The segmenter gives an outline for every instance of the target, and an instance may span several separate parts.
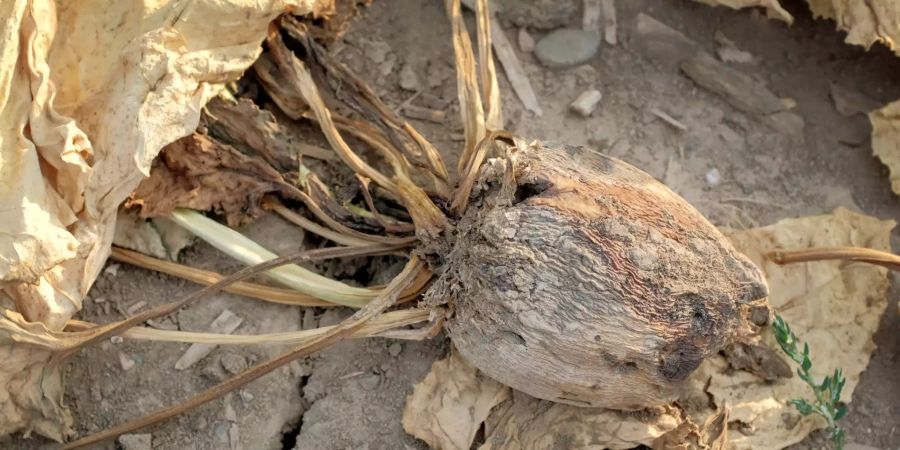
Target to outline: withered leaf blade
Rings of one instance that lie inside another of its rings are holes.
[[[405,431],[424,441],[437,450],[469,450],[477,432],[493,407],[508,397],[509,388],[483,376],[454,352],[449,358],[434,362],[431,371],[424,380],[416,385],[412,394],[407,397],[402,421]]]
[[[666,433],[678,427],[683,421],[680,410],[670,407],[663,407],[656,411],[631,413],[600,408],[586,408],[540,400],[516,391],[511,400],[504,403],[493,412],[487,422],[485,442],[478,450],[546,450],[558,448],[605,448],[614,450],[629,449],[642,445],[649,445]]]
[[[843,246],[857,246],[886,251],[890,249],[890,231],[896,223],[838,208],[831,214],[783,220],[769,226],[742,231],[725,231],[737,249],[743,252],[763,270],[770,287],[769,303],[789,323],[800,338],[810,344],[814,378],[820,380],[838,368],[842,369],[847,381],[841,400],[848,403],[875,348],[872,339],[887,305],[888,269],[862,263],[828,261],[780,266],[766,259],[765,254],[773,249]],[[826,426],[819,416],[801,416],[787,401],[796,398],[812,400],[813,393],[799,377],[783,378],[768,382],[756,375],[742,370],[734,371],[722,356],[717,356],[704,362],[691,379],[691,384],[718,408],[731,407],[729,421],[742,424],[728,433],[729,446],[735,450],[766,449],[781,449],[801,441],[811,432]],[[714,411],[691,411],[697,424]],[[773,348],[778,348],[771,333],[766,333],[766,344]]]
[[[252,101],[243,97],[233,102],[217,98],[209,102],[206,107],[211,119],[210,130],[213,135],[227,143],[243,144],[256,152],[270,164],[282,171],[296,170],[299,156],[308,156],[319,159],[336,160],[337,156],[332,151],[305,143],[295,124],[277,120],[272,112],[260,108]],[[235,141],[230,143],[225,137]],[[287,117],[282,118],[289,121]]]
[[[238,226],[247,223],[263,213],[260,203],[265,194],[278,191],[282,179],[279,173],[262,160],[242,154],[230,146],[219,143],[206,136],[195,133],[166,146],[151,170],[151,175],[141,183],[126,203],[126,207],[139,207],[139,216],[146,218],[167,216],[175,209],[181,207],[213,212],[223,215],[230,226]]]

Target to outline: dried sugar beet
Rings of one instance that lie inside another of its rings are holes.
[[[675,400],[681,382],[705,359],[753,328],[747,317],[751,308],[766,304],[767,286],[761,271],[727,241],[724,236],[687,202],[647,174],[623,162],[583,148],[533,143],[512,154],[508,159],[490,161],[484,166],[469,208],[458,223],[451,250],[428,297],[434,302],[449,301],[456,311],[448,326],[453,343],[467,361],[498,381],[539,398],[581,406],[638,409]],[[503,181],[509,164],[516,184]]]

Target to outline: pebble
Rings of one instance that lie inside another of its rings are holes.
[[[399,74],[399,84],[402,89],[409,91],[416,92],[421,90],[421,85],[419,81],[418,76],[411,64],[405,64]]]
[[[581,116],[586,118],[591,116],[591,115],[597,108],[602,98],[601,93],[595,89],[591,89],[581,93],[569,106],[571,110],[572,110]]]
[[[379,376],[374,374],[363,377],[362,376],[359,380],[360,385],[365,389],[369,390],[373,390],[379,386],[380,380]]]
[[[152,450],[152,434],[125,434],[118,437],[118,442],[124,450]]]
[[[120,336],[113,336],[111,337],[110,338],[110,342],[113,344],[120,344],[125,340]]]
[[[596,31],[564,28],[549,33],[538,41],[535,47],[535,55],[542,64],[550,68],[564,68],[576,66],[584,63],[591,59],[599,50],[602,36]]]
[[[519,29],[517,39],[519,48],[522,52],[529,53],[533,52],[536,44],[534,38],[529,34],[525,27]]]
[[[720,184],[721,180],[721,174],[717,168],[713,168],[708,171],[705,176],[708,185],[714,187]]]
[[[130,356],[125,353],[120,351],[118,356],[121,367],[124,371],[128,371],[132,369],[136,364],[134,360]]]
[[[402,345],[399,343],[395,342],[388,347],[388,351],[389,353],[392,357],[396,357],[400,355],[403,349]]]
[[[241,355],[233,353],[225,353],[220,358],[220,362],[225,371],[233,375],[240,373],[247,369],[248,365],[246,358]]]

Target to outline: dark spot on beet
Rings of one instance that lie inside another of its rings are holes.
[[[535,182],[525,183],[518,186],[515,193],[515,204],[520,203],[530,198],[538,196],[553,186],[550,182],[543,180],[539,180]]]
[[[666,378],[675,381],[681,381],[687,378],[700,364],[703,358],[702,349],[691,343],[682,339],[675,342],[671,347],[669,351],[664,353],[661,359],[659,369],[661,374]]]

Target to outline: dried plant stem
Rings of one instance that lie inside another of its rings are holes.
[[[212,285],[227,277],[219,273],[200,269],[169,261],[155,258],[136,252],[117,247],[112,247],[111,259],[146,269],[156,271],[188,280],[203,285]],[[224,291],[274,303],[298,306],[332,307],[339,306],[296,291],[254,283],[239,281],[223,288]],[[399,304],[415,299],[427,285],[430,280],[430,275],[426,270],[421,278],[408,290],[401,297]],[[384,289],[383,285],[368,287],[375,292]]]
[[[365,82],[350,70],[347,66],[331,57],[323,48],[309,38],[304,25],[293,16],[283,16],[281,24],[283,29],[306,45],[317,61],[333,76],[337,77],[349,88],[356,91],[359,96],[377,115],[381,121],[391,129],[405,134],[418,147],[418,151],[402,143],[398,143],[399,148],[405,150],[412,156],[418,156],[419,152],[424,154],[429,170],[439,183],[446,185],[449,175],[438,150],[423,137],[407,122],[385,104]]]
[[[152,270],[185,279],[199,284],[210,285],[222,280],[226,277],[217,273],[187,266],[173,262],[155,258],[136,252],[117,247],[112,247],[111,259],[146,269]],[[336,305],[296,291],[247,282],[239,281],[224,288],[223,291],[280,304],[303,306],[332,307]]]
[[[170,214],[169,218],[179,225],[185,228],[219,250],[248,265],[257,264],[266,260],[275,259],[277,255],[236,231],[209,218],[195,211],[186,209],[177,209]],[[360,307],[374,297],[375,293],[368,289],[350,286],[335,280],[328,278],[295,264],[289,264],[270,270],[264,274],[285,286],[326,301],[350,307]]]
[[[479,60],[480,79],[482,87],[482,97],[486,111],[485,126],[487,130],[497,130],[503,127],[499,87],[492,53],[491,30],[491,13],[488,9],[488,0],[476,0],[477,32],[477,37]]]
[[[306,230],[320,236],[339,244],[349,246],[355,246],[371,244],[372,241],[356,237],[343,234],[320,225],[305,217],[289,209],[272,197],[266,197],[263,201],[263,207],[275,212],[285,219]]]
[[[301,252],[276,258],[242,269],[211,285],[200,289],[174,302],[154,307],[121,321],[101,326],[88,331],[69,333],[70,338],[79,339],[79,344],[72,346],[65,351],[58,354],[57,359],[62,360],[84,347],[108,337],[120,334],[126,330],[139,325],[147,321],[172,314],[185,306],[193,304],[219,291],[228,285],[246,278],[286,264],[341,257],[366,255],[372,252],[379,253],[386,251],[399,249],[401,247],[376,244],[364,247],[340,247],[320,249]]]
[[[459,0],[445,0],[445,4],[451,24],[455,59],[456,63],[457,87],[461,118],[464,128],[465,146],[458,162],[457,170],[461,175],[469,165],[478,143],[484,138],[485,132],[484,112],[478,86],[477,75],[471,41],[461,15],[461,8]]]
[[[195,343],[218,345],[259,345],[263,344],[300,345],[309,341],[332,330],[335,326],[328,326],[315,329],[254,335],[238,335],[162,330],[144,327],[135,327],[125,331],[121,336],[128,339],[162,342]],[[378,336],[383,337],[391,337],[389,330],[422,322],[428,321],[431,315],[429,310],[412,308],[385,313],[376,317],[354,332],[350,337],[361,338]],[[90,330],[98,326],[89,322],[73,320],[67,324],[67,329],[74,331]]]
[[[280,67],[288,71],[316,118],[324,135],[335,151],[349,167],[359,174],[365,176],[388,191],[398,196],[404,204],[417,227],[417,232],[429,236],[437,236],[448,227],[447,219],[423,190],[403,171],[395,172],[393,178],[389,178],[369,165],[351,150],[338,131],[306,65],[294,56],[284,44],[277,31],[269,34],[268,40],[269,48],[273,58]]]
[[[376,243],[382,243],[388,245],[401,245],[408,246],[418,241],[415,236],[402,237],[375,235],[363,233],[348,227],[342,224],[327,214],[318,203],[318,202],[305,192],[295,189],[292,196],[299,200],[319,219],[334,230],[344,235]],[[273,198],[269,198],[271,202]]]
[[[384,227],[386,231],[393,232],[411,232],[415,230],[414,224],[393,220],[389,220],[380,214],[374,203],[374,200],[370,191],[370,180],[358,174],[356,176],[360,184],[363,195],[367,206],[378,222]]]
[[[392,305],[406,288],[413,283],[426,265],[414,255],[406,265],[403,271],[371,302],[327,332],[314,338],[306,343],[275,358],[248,369],[234,377],[182,403],[86,437],[64,445],[63,449],[83,448],[165,420],[183,413],[235,390],[260,377],[294,360],[334,345],[364,326],[367,321],[377,316]]]
[[[778,264],[787,264],[826,260],[838,260],[862,262],[878,265],[896,271],[900,271],[900,256],[891,253],[860,247],[823,247],[817,248],[790,250],[778,250],[770,252],[766,255],[769,259]]]
[[[494,130],[478,143],[470,161],[469,165],[461,175],[462,179],[457,189],[451,206],[456,214],[461,214],[466,210],[469,198],[481,166],[487,156],[488,152],[492,147],[497,139],[505,139],[514,143],[516,137],[507,131],[499,130]]]

